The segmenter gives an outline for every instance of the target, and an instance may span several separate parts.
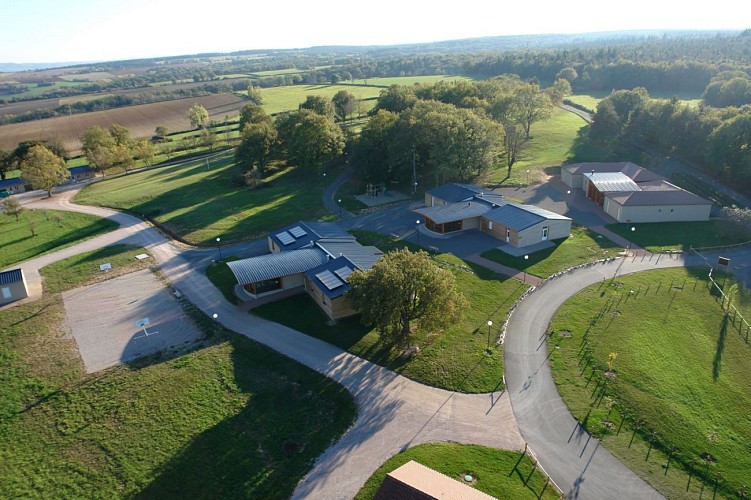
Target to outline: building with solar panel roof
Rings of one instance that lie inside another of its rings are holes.
[[[301,222],[273,232],[268,236],[269,254],[227,263],[238,281],[234,293],[251,308],[273,300],[278,300],[288,296],[307,292],[332,321],[356,314],[346,296],[349,275],[356,270],[369,270],[380,259],[382,252],[375,247],[360,245],[354,237],[333,222]]]

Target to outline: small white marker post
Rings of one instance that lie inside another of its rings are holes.
[[[146,328],[150,323],[148,317],[136,321],[135,326],[143,329],[143,336],[135,337],[134,340],[154,335],[159,333],[158,331],[149,333]]]
[[[112,267],[111,263],[104,263],[99,266],[101,272],[108,272]]]

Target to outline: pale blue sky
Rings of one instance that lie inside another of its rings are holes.
[[[445,1],[385,0],[374,1],[336,0],[231,0],[207,1],[181,0],[0,0],[0,62],[45,62],[111,60],[208,52],[225,52],[250,49],[308,47],[318,45],[356,45],[424,42],[486,36],[549,33],[571,33],[639,29],[743,29],[751,26],[751,11],[737,0],[717,0],[693,6],[684,2],[657,0],[632,0],[625,2],[582,0],[482,0]]]

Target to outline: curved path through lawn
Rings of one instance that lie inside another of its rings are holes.
[[[294,498],[350,499],[383,462],[401,450],[427,441],[451,441],[484,445],[496,448],[519,450],[524,448],[506,392],[468,395],[432,388],[408,379],[326,343],[283,326],[245,313],[226,301],[204,274],[204,270],[216,255],[214,250],[189,250],[172,243],[155,228],[135,217],[107,209],[72,204],[69,200],[73,193],[66,193],[34,202],[33,206],[79,211],[113,219],[121,224],[121,228],[105,235],[45,256],[25,262],[22,266],[38,295],[42,292],[38,269],[54,261],[97,248],[118,243],[128,243],[144,246],[155,258],[167,280],[202,311],[208,315],[216,313],[224,326],[272,348],[334,379],[350,391],[358,405],[358,416],[353,426],[317,460],[313,468],[297,487]]]
[[[352,428],[323,454],[297,488],[294,498],[351,499],[370,475],[387,459],[402,449],[427,441],[449,441],[480,444],[497,448],[522,449],[526,441],[558,486],[571,498],[657,498],[661,496],[580,429],[558,394],[548,367],[545,334],[548,323],[559,306],[569,297],[586,286],[613,276],[616,271],[622,274],[652,269],[702,263],[699,257],[663,257],[644,255],[591,266],[548,282],[522,301],[511,319],[505,346],[506,381],[509,392],[473,395],[453,393],[419,384],[328,344],[283,326],[242,312],[227,302],[202,272],[216,255],[214,250],[184,249],[172,243],[153,227],[134,217],[102,208],[74,205],[67,194],[36,202],[37,206],[78,211],[111,218],[122,224],[120,229],[69,248],[26,262],[22,266],[28,273],[61,258],[115,243],[130,243],[144,246],[153,254],[166,278],[203,312],[209,315],[216,313],[224,326],[270,347],[338,381],[352,393],[358,405],[358,417]],[[226,251],[260,252],[266,242],[239,245]],[[736,262],[749,262],[749,250],[741,250],[728,255]],[[35,279],[41,293],[37,271]]]
[[[549,368],[546,334],[549,323],[557,310],[567,299],[588,286],[613,277],[617,271],[619,275],[662,268],[705,264],[701,257],[676,255],[672,256],[645,254],[586,267],[548,282],[525,298],[516,309],[510,321],[504,348],[504,360],[507,388],[522,436],[537,453],[539,460],[549,475],[569,498],[625,498],[642,499],[662,496],[614,457],[578,425],[558,393]],[[749,262],[751,250],[744,249],[725,253],[733,262]]]

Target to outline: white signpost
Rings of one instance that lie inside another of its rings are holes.
[[[146,328],[150,324],[149,317],[135,321],[135,326],[143,329],[143,335],[134,338],[134,340],[154,335],[159,333],[158,331],[152,332],[148,332]]]
[[[109,271],[112,267],[111,263],[102,263],[104,264],[100,264],[100,271],[105,272]]]

